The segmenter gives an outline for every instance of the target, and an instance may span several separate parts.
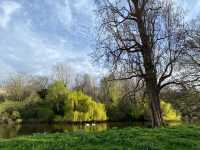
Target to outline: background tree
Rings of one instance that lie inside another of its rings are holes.
[[[96,80],[91,76],[89,74],[85,74],[81,75],[82,74],[77,74],[76,78],[75,79],[75,84],[73,89],[80,91],[81,91],[87,95],[92,97],[93,99],[97,100],[98,94],[98,88],[96,84]]]
[[[13,74],[15,75],[11,75],[6,81],[4,87],[5,85],[5,90],[7,93],[8,100],[9,99],[19,101],[23,101],[27,98],[31,96],[35,96],[42,91],[46,89],[47,89],[48,83],[48,79],[47,77],[39,76],[35,76],[20,74]]]
[[[64,101],[68,93],[68,89],[65,86],[64,82],[62,81],[56,81],[48,87],[48,95],[47,93],[46,99],[47,101],[51,101],[52,103],[53,109],[55,113],[55,114],[64,115]]]
[[[70,87],[72,83],[72,73],[73,75],[71,67],[65,64],[59,63],[60,64],[56,64],[53,68],[53,71],[52,76],[53,80],[61,81],[65,83],[64,84],[68,87]]]
[[[49,83],[49,78],[45,76],[32,76],[30,82],[30,88],[31,88],[37,92],[40,97],[40,98],[45,99],[45,98],[47,94],[47,90]]]
[[[31,76],[30,81],[29,81],[32,87],[37,91],[41,91],[43,89],[47,89],[48,87],[49,78],[45,76]]]
[[[163,125],[162,111],[160,105],[160,91],[165,87],[172,84],[181,85],[190,83],[193,81],[199,81],[197,72],[195,72],[188,74],[188,70],[193,70],[191,65],[184,64],[184,59],[190,59],[187,54],[192,49],[187,46],[188,40],[188,31],[187,24],[185,21],[183,11],[175,5],[174,5],[172,1],[154,0],[131,0],[121,1],[123,0],[116,1],[104,0],[99,7],[98,13],[100,20],[100,27],[98,41],[98,47],[94,54],[94,60],[102,60],[109,63],[109,67],[114,75],[114,79],[123,80],[125,79],[138,78],[138,84],[145,83],[145,89],[151,112],[152,126],[159,126]]]
[[[186,121],[187,123],[191,123],[198,122],[198,121],[200,118],[200,98],[200,94],[198,90],[189,88],[191,89],[180,89],[182,90],[173,89],[163,90],[161,94],[162,99],[164,99],[171,103],[175,109],[179,111],[180,112],[182,116],[182,120]]]
[[[7,80],[5,84],[5,88],[7,93],[8,98],[16,101],[22,101],[26,99],[28,97],[33,94],[35,94],[35,88],[32,87],[29,81],[30,81],[30,77],[26,75],[22,74],[14,74],[16,75],[11,75]]]

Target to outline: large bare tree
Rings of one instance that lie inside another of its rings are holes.
[[[157,127],[163,125],[162,111],[160,107],[160,91],[165,87],[172,84],[181,85],[188,85],[193,81],[199,81],[198,74],[195,70],[193,73],[193,66],[185,62],[186,59],[191,60],[188,55],[191,48],[188,45],[189,38],[188,37],[188,25],[185,21],[182,9],[177,7],[171,0],[163,1],[165,0],[103,0],[100,4],[98,12],[100,22],[100,26],[98,40],[98,46],[94,54],[95,59],[105,61],[115,75],[115,79],[119,79],[121,80],[134,78],[134,77],[138,79],[138,84],[144,82],[152,118],[152,126]],[[188,74],[188,69],[191,72]]]

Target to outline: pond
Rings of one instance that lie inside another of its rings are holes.
[[[91,124],[86,123],[82,124],[70,124],[62,123],[42,124],[35,123],[27,124],[22,124],[12,125],[4,124],[0,124],[0,138],[12,138],[21,135],[30,135],[38,133],[49,133],[64,132],[62,133],[71,132],[98,132],[105,131],[112,128],[116,128],[133,127],[149,127],[150,125],[149,123],[145,122],[110,122],[106,123],[99,123],[95,124],[89,123]]]
[[[146,126],[146,124],[145,123],[137,122],[133,123],[127,122],[121,123],[123,122],[112,122],[110,123],[99,123],[95,124],[89,123],[91,124],[86,123],[80,124],[73,124],[61,123],[43,124],[45,123],[40,124],[36,123],[26,124],[20,124],[12,125],[4,124],[0,124],[0,138],[12,138],[21,135],[29,135],[37,133],[47,133],[66,132],[99,132],[107,130],[115,127],[120,128],[133,126],[131,127],[139,127]]]

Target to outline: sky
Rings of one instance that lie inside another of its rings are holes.
[[[95,12],[96,6],[94,0],[0,0],[0,80],[5,79],[10,74],[15,72],[28,74],[47,75],[50,73],[52,66],[58,63],[63,63],[73,67],[74,70],[78,72],[90,73],[97,76],[105,73],[105,69],[98,67],[91,62],[89,55],[95,47],[95,28],[96,24],[95,19],[96,19]],[[183,0],[178,3],[188,10],[187,17],[190,18],[196,15],[200,9],[200,0]]]

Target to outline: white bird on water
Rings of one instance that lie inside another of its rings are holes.
[[[88,127],[91,126],[96,126],[96,124],[94,123],[91,124],[87,123],[84,125]]]
[[[87,126],[90,126],[90,124],[88,123],[84,124]]]

